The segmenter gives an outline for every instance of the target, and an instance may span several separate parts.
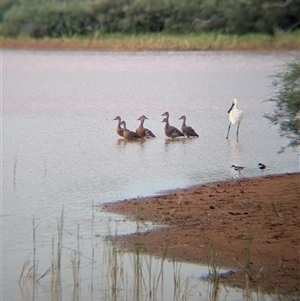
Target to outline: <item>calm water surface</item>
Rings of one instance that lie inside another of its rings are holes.
[[[97,206],[105,202],[157,194],[167,190],[232,178],[231,164],[246,166],[242,177],[254,177],[262,175],[256,164],[261,161],[268,166],[265,175],[299,171],[298,152],[289,151],[279,156],[277,151],[288,142],[279,136],[275,127],[270,125],[263,115],[271,110],[271,104],[263,101],[270,97],[272,92],[270,75],[275,74],[284,63],[293,58],[294,53],[274,53],[262,54],[230,52],[109,53],[85,52],[11,51],[2,50],[2,170],[3,174],[2,193],[2,248],[3,300],[31,300],[33,295],[18,286],[18,280],[23,264],[32,251],[32,223],[34,217],[36,226],[38,270],[42,272],[48,267],[52,237],[56,235],[57,222],[64,207],[64,226],[67,233],[64,237],[65,255],[70,258],[70,250],[76,242],[77,225],[80,225],[80,232],[83,244],[82,251],[89,259],[93,244],[102,255],[104,246],[101,238],[114,228],[120,233],[127,233],[134,230],[137,225],[124,222],[121,216],[106,216]],[[142,113],[148,117],[144,125],[151,129],[157,137],[142,143],[125,141],[116,135],[114,117],[120,115],[127,123],[127,127],[133,130],[139,125],[137,119]],[[201,138],[170,141],[164,135],[161,114],[169,110],[171,123],[180,129],[181,121],[177,119],[184,113],[187,117],[187,123],[197,131]],[[233,98],[238,98],[240,109],[244,110],[244,118],[240,128],[240,140],[236,143],[233,126],[229,139],[225,140],[228,123],[228,110]],[[41,289],[39,300],[50,300],[48,289]],[[193,276],[200,277],[204,270],[194,266]],[[84,283],[80,298],[86,299],[88,285]],[[82,264],[89,267],[90,262],[87,258]],[[99,254],[98,263],[104,258]]]

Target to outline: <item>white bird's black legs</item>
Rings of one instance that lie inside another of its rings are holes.
[[[237,125],[236,136],[236,140],[238,143],[238,138],[239,128],[239,124]]]
[[[226,138],[227,140],[229,135],[231,124],[231,122],[230,121],[228,128],[228,130]]]
[[[239,124],[237,125],[236,136],[236,140],[238,143],[238,138],[239,128]],[[227,134],[226,139],[228,139],[229,134],[231,126],[231,123],[229,123]]]

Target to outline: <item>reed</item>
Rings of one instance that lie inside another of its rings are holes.
[[[276,216],[279,217],[279,214],[275,203],[273,202],[271,203],[272,207],[272,208]]]
[[[209,296],[211,301],[215,301],[218,300],[219,289],[220,279],[220,269],[217,260],[217,256],[218,256],[215,249],[213,245],[211,245],[211,258],[209,266],[209,277],[211,286],[210,287]]]
[[[92,217],[91,234],[91,242],[92,256],[92,260],[91,277],[91,288],[90,286],[91,292],[91,301],[93,297],[93,292],[94,282],[93,284],[94,278],[94,265],[95,261],[94,258],[95,252],[93,238],[94,240],[94,203],[92,200]]]
[[[120,288],[124,282],[124,271],[123,252],[119,251],[117,247],[117,241],[116,243],[117,235],[117,227],[115,230],[115,234],[111,236],[111,231],[109,227],[109,233],[110,233],[107,237],[106,241],[109,247],[108,253],[103,253],[103,262],[105,263],[104,268],[105,268],[103,278],[107,281],[105,290],[108,291],[109,300],[115,301],[119,300],[119,296]]]
[[[263,296],[264,290],[263,292],[264,280],[264,266],[262,266],[258,272],[254,271],[251,267],[251,249],[254,237],[254,233],[252,232],[248,235],[247,245],[244,250],[244,254],[245,262],[244,264],[241,264],[238,260],[234,258],[234,259],[241,268],[244,273],[245,279],[245,286],[244,291],[246,296],[244,297],[249,297],[251,293],[251,287],[256,286],[257,290],[257,295],[259,296]]]
[[[176,209],[180,206],[182,200],[182,196],[180,195],[178,198],[176,206],[173,208],[167,216],[164,216],[164,219],[167,220],[171,220],[171,216]]]
[[[14,160],[13,175],[13,184],[15,189],[16,183],[17,167],[18,157],[17,159],[18,151],[20,150],[17,150]]]
[[[78,223],[77,228],[77,250],[73,250],[74,257],[72,257],[71,261],[72,265],[73,277],[73,300],[79,301],[79,296],[80,276],[80,239],[79,232],[80,232],[79,228],[80,228]]]
[[[57,246],[55,262],[54,287],[54,296],[55,296],[57,300],[61,300],[62,297],[61,292],[61,269],[62,249],[63,234],[64,220],[64,208],[62,208],[62,211],[61,216],[59,221],[57,221],[57,235],[58,233]]]
[[[147,301],[164,300],[165,262],[168,252],[168,245],[162,249],[161,259],[156,261],[156,267],[153,263],[153,257],[144,255],[143,245],[138,237],[135,243],[134,251],[128,255],[123,250],[118,248],[118,232],[116,227],[115,233],[107,236],[106,243],[106,248],[103,253],[103,264],[99,265],[102,276],[101,283],[96,283],[96,287],[102,287],[102,296],[97,295],[101,300],[120,301],[138,301],[143,300]],[[37,300],[37,282],[50,275],[51,300],[62,300],[62,276],[62,254],[63,244],[64,220],[64,207],[57,223],[57,238],[52,237],[50,266],[43,274],[39,275],[38,270],[36,221],[34,217],[32,222],[33,234],[32,252],[23,265],[19,279],[21,289],[29,278],[32,282],[32,300]],[[245,300],[253,300],[253,294],[252,287],[256,286],[256,300],[264,300],[264,294],[263,288],[264,282],[264,266],[258,272],[251,269],[251,248],[253,244],[254,234],[250,232],[245,249],[243,265],[235,259],[245,275]],[[92,262],[92,269],[90,278],[91,301],[93,297],[95,283],[94,274],[95,253],[93,239],[91,240],[92,246],[92,258],[88,258],[82,254],[80,234],[80,227],[78,224],[75,246],[72,250],[71,258],[73,282],[73,300],[80,300],[80,290],[82,286],[81,272],[82,266],[81,260],[85,258]],[[167,291],[167,298],[173,294],[173,301],[187,301],[203,279],[182,276],[181,265],[173,257],[173,291]],[[208,285],[208,296],[207,300],[216,301],[220,299],[220,287],[221,283],[220,268],[218,262],[218,255],[213,245],[211,244],[209,266]],[[94,210],[92,213],[91,233],[93,237],[94,225]],[[129,256],[131,267],[126,265],[126,256]],[[277,300],[284,299],[277,291]],[[142,225],[137,225],[137,230],[140,231]],[[32,256],[32,262],[28,259]]]
[[[195,284],[193,280],[196,280],[192,277],[188,277],[184,279],[182,276],[181,271],[181,264],[179,264],[174,258],[173,260],[173,279],[174,285],[173,300],[176,301],[185,301],[189,299],[189,295],[193,289],[195,289],[199,283],[198,279]]]
[[[36,234],[35,219],[33,215],[33,266],[32,281],[33,289],[32,287],[33,295],[33,301],[35,300],[35,296],[36,280]]]

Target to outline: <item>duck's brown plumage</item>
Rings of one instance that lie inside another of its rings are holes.
[[[121,121],[120,125],[124,126],[123,127],[123,135],[125,139],[130,140],[134,140],[143,139],[142,137],[137,134],[137,133],[127,129],[126,127],[126,123],[125,121]]]
[[[116,116],[114,119],[114,120],[118,120],[117,126],[116,127],[116,131],[119,136],[124,137],[123,134],[123,128],[120,126],[121,122],[121,118],[120,116]]]
[[[136,132],[139,136],[148,138],[150,137],[154,137],[152,138],[156,137],[151,130],[150,130],[146,128],[144,128],[144,122],[147,118],[148,119],[145,115],[140,116],[137,120],[140,120],[140,124],[138,128],[137,127]]]
[[[190,137],[199,137],[199,136],[191,126],[187,126],[186,123],[186,117],[187,116],[183,115],[179,118],[179,120],[183,120],[181,129],[183,134],[189,138]]]
[[[175,127],[170,125],[169,122],[168,117],[165,118],[161,121],[166,123],[164,130],[166,136],[171,138],[173,139],[179,137],[184,137],[184,135],[180,130]]]

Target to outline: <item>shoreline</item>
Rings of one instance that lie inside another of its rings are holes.
[[[141,222],[148,221],[165,227],[142,233],[119,236],[115,239],[121,249],[128,251],[133,251],[138,243],[143,253],[160,256],[167,250],[167,258],[195,264],[210,264],[213,250],[217,255],[216,259],[219,267],[237,271],[222,278],[222,282],[234,287],[245,288],[245,273],[249,274],[251,288],[257,289],[263,279],[263,290],[268,293],[299,294],[300,244],[299,222],[300,204],[300,173],[294,173],[208,183],[187,188],[168,191],[161,195],[117,201],[103,204],[101,208],[104,212],[124,215],[125,219]]]

